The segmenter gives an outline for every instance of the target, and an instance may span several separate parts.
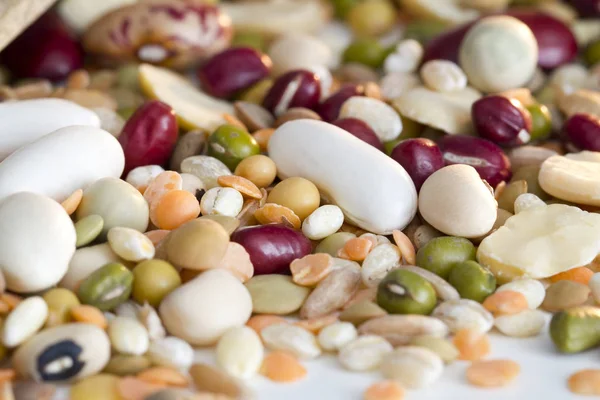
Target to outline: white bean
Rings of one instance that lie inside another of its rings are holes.
[[[321,354],[321,350],[318,345],[316,338],[312,333],[305,329],[297,326],[286,323],[277,323],[262,329],[261,336],[266,347],[272,350],[281,350],[290,352],[300,358],[307,359],[316,358]]]
[[[42,328],[48,316],[48,306],[42,297],[34,296],[26,299],[19,303],[6,319],[3,326],[2,341],[6,347],[14,347],[19,345],[31,337]]]
[[[440,377],[444,368],[444,364],[439,355],[428,349],[422,347],[412,346],[405,346],[396,349],[391,353],[386,356],[382,364],[381,369],[386,378],[393,379],[397,381],[407,388],[419,388],[429,386]]]
[[[348,322],[338,322],[325,327],[318,333],[318,341],[320,345],[324,350],[333,351],[337,351],[355,339],[358,334],[356,329],[352,323]]]
[[[200,204],[202,215],[220,215],[232,217],[236,217],[242,209],[244,201],[241,193],[233,188],[226,188],[216,187],[208,190],[202,197]]]
[[[384,70],[386,73],[395,72],[413,72],[416,70],[422,59],[424,52],[422,45],[417,41],[413,39],[408,39],[406,40],[402,40],[396,47],[395,51],[386,58],[384,62]]]
[[[256,374],[262,364],[264,353],[263,345],[259,336],[254,330],[245,326],[230,329],[221,337],[216,348],[216,356],[217,364],[232,376],[243,379],[247,379]]]
[[[421,76],[425,84],[429,87],[437,91],[444,92],[450,92],[465,89],[467,85],[467,77],[459,66],[451,61],[443,60],[432,60],[425,63],[421,69]]]
[[[368,371],[378,368],[387,354],[393,351],[393,346],[382,337],[374,335],[363,335],[344,346],[340,351],[338,355],[338,359],[343,367],[351,371]]]
[[[109,230],[107,237],[108,242],[115,253],[125,260],[138,262],[144,260],[150,259],[154,257],[155,251],[154,245],[150,239],[139,231],[130,228],[120,227],[114,227]]]
[[[137,189],[144,188],[148,186],[153,179],[161,173],[165,171],[161,166],[157,165],[149,165],[137,167],[131,170],[126,177],[126,181]]]
[[[303,221],[302,230],[305,236],[312,240],[320,240],[338,231],[343,224],[344,220],[344,216],[342,211],[338,206],[332,205],[325,205],[318,208]]]
[[[395,140],[401,133],[403,128],[401,119],[398,113],[393,108],[382,101],[364,96],[353,96],[344,102],[340,110],[340,118],[356,118],[361,120],[368,124],[373,130],[380,140],[385,141]]]
[[[545,313],[539,310],[525,310],[515,314],[499,316],[495,319],[494,326],[505,335],[512,337],[526,337],[537,336],[545,326],[547,318]]]
[[[390,244],[381,244],[373,249],[367,256],[363,262],[361,272],[362,282],[368,287],[373,287],[378,285],[388,272],[400,265],[401,254],[397,246]]]
[[[194,359],[194,349],[182,339],[172,336],[161,339],[151,340],[147,354],[147,355],[154,364],[162,366],[179,368],[185,370],[189,369],[193,363]]]
[[[145,354],[149,347],[149,339],[148,332],[142,324],[136,320],[130,318],[120,317],[116,317],[109,323],[108,330],[108,334],[112,345],[115,350],[122,354],[139,355]]]

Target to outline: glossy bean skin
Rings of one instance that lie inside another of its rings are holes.
[[[587,114],[575,114],[568,119],[564,124],[562,130],[565,137],[578,148],[582,150],[596,151],[600,151],[600,119],[594,116]]]
[[[197,71],[197,75],[203,87],[210,95],[221,98],[230,98],[238,92],[251,86],[261,80],[267,78],[270,73],[272,65],[270,58],[256,50],[249,47],[238,47],[228,49],[214,56],[209,60]]]
[[[382,142],[368,124],[361,120],[356,118],[342,118],[337,120],[331,123],[347,131],[354,136],[371,145],[379,150],[383,151],[384,147]]]
[[[319,79],[315,73],[305,70],[295,70],[287,73],[277,78],[273,85],[266,95],[263,101],[263,106],[277,116],[281,115],[290,108],[297,107],[302,107],[310,109],[314,109],[318,106],[320,97],[320,84]]]
[[[274,224],[255,226],[239,230],[233,233],[231,240],[240,244],[246,249],[254,266],[255,275],[270,274],[276,273],[285,274],[290,274],[289,265],[293,260],[306,256],[312,252],[312,246],[310,240],[305,237],[302,233],[282,225]]]
[[[402,165],[412,179],[418,191],[429,176],[436,171],[444,166],[444,159],[441,151],[437,145],[431,140],[423,138],[418,138],[414,139],[408,139],[400,142],[393,150],[390,157]]]
[[[364,93],[364,89],[361,85],[353,84],[347,84],[342,87],[336,92],[330,96],[318,106],[317,111],[318,113],[325,122],[331,122],[338,119],[341,107],[346,100],[353,96],[362,96]]]
[[[501,181],[508,181],[512,175],[509,159],[500,147],[490,141],[476,137],[460,135],[449,135],[442,138],[438,144],[443,154],[445,165],[460,164],[467,164],[473,166],[477,171],[482,179],[486,180],[492,187],[496,187]]]
[[[125,154],[125,167],[124,174],[137,167],[147,165],[165,165],[168,161],[177,141],[178,135],[178,126],[173,109],[166,104],[156,100],[152,100],[144,104],[133,114],[124,127],[119,139]]]
[[[499,145],[503,145],[507,146],[524,144],[529,141],[532,128],[532,123],[531,114],[517,101],[513,101],[501,96],[487,96],[478,100],[473,104],[471,112],[474,125],[479,136],[489,140]]]

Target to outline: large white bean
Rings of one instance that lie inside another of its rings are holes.
[[[0,163],[0,200],[14,193],[28,191],[43,194],[59,202],[64,200],[74,191],[81,188],[85,188],[96,180],[106,177],[118,177],[122,174],[124,167],[124,155],[121,145],[111,134],[99,128],[87,126],[69,126],[55,131],[21,148]]]
[[[73,224],[64,209],[56,202],[44,196],[32,193],[22,192],[5,198],[0,204],[0,267],[6,279],[7,288],[18,293],[40,291],[48,288],[59,282],[67,271],[69,262],[75,251],[76,234]]]
[[[66,126],[81,125],[100,127],[100,120],[96,113],[73,102],[61,99],[35,99],[21,101],[0,103],[0,162],[21,147],[32,142],[49,133]]]
[[[396,229],[402,230],[414,217],[417,207],[417,194],[411,178],[401,166],[383,153],[341,129],[321,121],[307,120],[294,120],[283,125],[275,131],[269,142],[269,154],[277,166],[278,172],[281,178],[300,176],[312,181],[327,198],[341,208],[347,220],[362,228],[378,234],[389,234]]]

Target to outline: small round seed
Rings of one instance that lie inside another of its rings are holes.
[[[515,379],[520,372],[520,368],[519,364],[511,360],[486,360],[484,361],[477,361],[470,365],[466,372],[466,377],[469,383],[475,386],[482,387],[500,387],[505,386]]]
[[[283,351],[275,351],[268,354],[264,359],[260,369],[260,373],[269,379],[276,382],[292,382],[297,381],[305,377],[307,373],[306,369],[302,366],[295,356]]]
[[[600,369],[585,369],[577,372],[570,376],[568,380],[568,384],[569,390],[573,393],[584,395],[591,395],[596,396],[600,395]]]

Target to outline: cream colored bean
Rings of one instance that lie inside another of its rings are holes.
[[[272,350],[278,350],[287,351],[302,359],[309,359],[318,357],[321,353],[321,350],[314,335],[306,329],[293,325],[285,323],[278,323],[266,327],[261,330],[261,336],[266,347]]]
[[[597,304],[600,304],[600,272],[596,272],[592,277],[589,282],[589,288],[590,286],[591,293],[594,299]]]
[[[137,262],[153,258],[155,253],[155,249],[151,240],[142,233],[134,229],[122,227],[115,227],[110,229],[107,236],[108,242],[114,252],[124,260]]]
[[[494,324],[495,327],[506,336],[515,337],[527,337],[538,336],[546,324],[547,318],[545,313],[539,310],[525,310],[516,314],[506,315],[496,317]]]
[[[354,96],[345,101],[340,110],[340,118],[356,118],[362,120],[370,126],[378,137],[383,141],[388,141],[393,140],[399,136],[403,128],[401,119],[397,112],[391,107],[385,103],[379,100],[367,97],[359,96]]]
[[[149,165],[145,166],[141,166],[133,169],[127,174],[126,181],[127,182],[139,190],[147,187],[153,179],[161,173],[165,171],[161,166],[157,165]]]
[[[362,282],[368,287],[376,287],[389,271],[400,266],[401,254],[397,246],[390,244],[382,244],[373,249],[367,256],[363,262],[361,272]]]
[[[479,303],[475,301],[467,299],[459,299],[446,301],[438,305],[433,311],[432,316],[440,319],[447,325],[451,332],[456,332],[462,329],[473,329],[485,334],[493,327],[494,321],[494,316]]]
[[[505,284],[499,287],[496,291],[507,291],[505,290],[520,292],[526,297],[529,308],[534,310],[538,308],[542,303],[546,294],[544,286],[540,281],[533,279],[520,279]]]
[[[386,58],[384,62],[384,71],[387,73],[399,72],[410,73],[415,71],[421,62],[424,52],[422,45],[418,41],[411,39],[403,40],[396,46],[395,51]]]
[[[563,200],[581,204],[600,206],[600,197],[596,194],[600,183],[600,162],[594,161],[590,155],[595,153],[586,151],[576,154],[569,154],[565,156],[556,155],[545,160],[542,164],[539,175],[539,182],[542,189],[553,196]]]
[[[443,360],[434,352],[423,347],[411,346],[406,346],[398,348],[386,356],[381,366],[381,370],[386,378],[393,379],[397,381],[407,388],[420,388],[428,386],[438,380],[442,373],[444,368]]]
[[[260,338],[254,329],[244,326],[230,329],[219,340],[216,347],[216,358],[217,364],[232,376],[243,379],[247,379],[256,374],[262,364],[264,353],[263,345]]]
[[[34,296],[21,301],[16,307],[8,316],[3,324],[2,341],[5,346],[11,348],[19,345],[31,337],[42,328],[48,316],[48,306],[42,297]]]
[[[145,304],[137,309],[136,318],[146,329],[151,340],[160,339],[166,337],[166,331],[164,327],[156,309],[147,303],[143,303]]]
[[[277,75],[293,70],[300,69],[306,69],[318,65],[333,66],[334,59],[330,49],[320,40],[307,34],[296,33],[281,36],[274,41],[269,48],[268,53],[273,63],[273,72]]]
[[[404,94],[415,87],[421,86],[421,82],[416,73],[395,72],[391,72],[382,77],[379,83],[382,96],[385,100],[392,100]]]
[[[122,354],[137,355],[142,355],[148,350],[149,344],[149,339],[148,332],[142,324],[136,320],[122,317],[117,317],[110,322],[108,328],[108,334],[113,348],[118,352]]]
[[[233,217],[237,216],[240,212],[244,203],[242,194],[238,191],[232,188],[228,188],[214,187],[216,188],[209,189],[202,197],[200,204],[202,215],[221,215]]]
[[[424,64],[421,69],[421,77],[426,85],[432,89],[441,92],[450,92],[465,89],[467,85],[467,77],[459,66],[451,61],[441,60],[432,60]]]
[[[415,337],[424,335],[444,337],[449,333],[449,327],[442,321],[433,317],[418,315],[387,315],[368,320],[360,325],[358,331],[360,335],[377,335],[383,337],[395,346],[399,346],[408,344]]]
[[[181,339],[173,336],[152,340],[146,354],[155,365],[178,368],[184,370],[188,370],[194,362],[194,350],[188,343]]]
[[[191,193],[195,195],[201,190],[205,189],[205,186],[201,179],[194,175],[187,173],[181,173],[182,183],[182,189]]]
[[[382,337],[373,335],[363,335],[347,344],[341,348],[337,358],[344,368],[350,371],[369,371],[378,368],[387,354],[393,351],[392,345]]]
[[[72,291],[76,291],[80,283],[91,274],[98,269],[107,264],[113,262],[121,262],[120,257],[113,251],[108,243],[101,244],[82,248],[76,250],[70,262],[66,273],[57,286],[66,288]]]
[[[337,351],[344,347],[344,346],[357,338],[357,331],[353,324],[348,322],[339,322],[327,326],[320,331],[318,335],[318,341],[322,349],[329,351]]]
[[[228,167],[218,159],[208,156],[199,155],[189,157],[183,160],[181,164],[181,173],[189,173],[196,176],[203,182],[207,189],[213,188],[219,186],[217,180],[218,176],[230,175],[232,174]]]
[[[302,231],[306,237],[312,240],[320,240],[338,231],[344,222],[344,216],[342,211],[338,206],[332,205],[325,205],[318,208],[309,215],[302,223]]]
[[[517,197],[514,203],[514,213],[517,214],[528,209],[536,207],[543,207],[546,205],[539,197],[534,194],[530,193],[523,193]]]

